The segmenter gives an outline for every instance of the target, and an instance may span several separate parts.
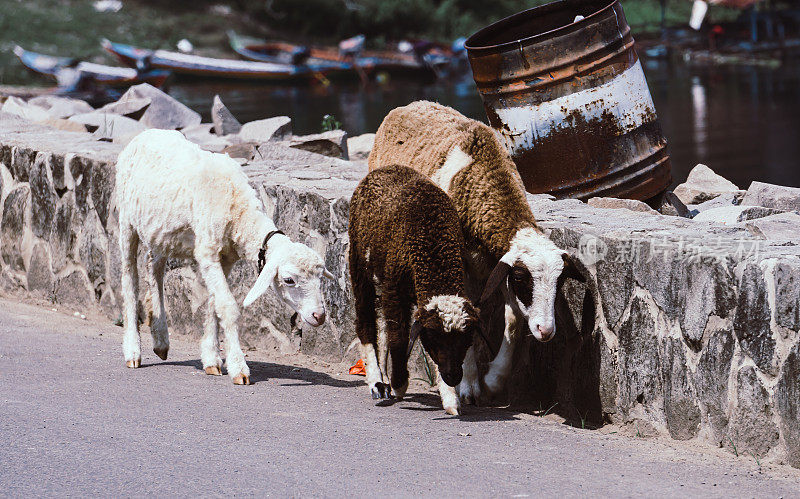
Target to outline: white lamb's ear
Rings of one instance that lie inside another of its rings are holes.
[[[323,274],[326,278],[331,279],[335,279],[335,277],[327,268],[323,268]]]
[[[247,307],[268,290],[272,285],[277,275],[277,263],[273,257],[272,261],[267,261],[253,286],[243,301],[243,307]]]

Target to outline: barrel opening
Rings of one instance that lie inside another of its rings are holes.
[[[585,19],[613,5],[609,0],[561,0],[521,12],[486,27],[474,34],[467,40],[465,45],[469,49],[487,48],[534,38],[546,34],[553,35],[553,31],[565,28],[577,22],[592,22]],[[576,16],[581,16],[585,18],[576,22]]]

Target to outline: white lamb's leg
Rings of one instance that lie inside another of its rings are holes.
[[[124,327],[123,350],[126,366],[130,368],[139,368],[141,361],[140,339],[138,327],[137,309],[138,281],[137,256],[139,241],[138,234],[128,224],[120,223],[120,229],[119,240],[121,260],[121,288],[123,300],[123,315]]]
[[[458,391],[461,402],[465,404],[478,403],[481,396],[481,391],[479,377],[479,372],[475,356],[474,347],[471,346],[467,351],[462,365],[463,371],[463,377],[461,383],[459,384]]]
[[[164,304],[164,290],[163,286],[166,263],[166,258],[159,255],[151,255],[149,264],[151,298],[152,296],[153,319],[150,326],[153,340],[153,351],[163,360],[167,359],[169,348],[169,339],[166,312]]]
[[[484,379],[487,388],[491,393],[496,394],[502,389],[510,373],[512,361],[514,345],[514,341],[517,335],[518,327],[518,319],[511,306],[505,304],[505,326],[503,338],[500,349],[496,357],[490,364],[489,369]]]
[[[218,321],[215,310],[213,297],[209,296],[206,306],[206,312],[204,320],[204,333],[201,342],[201,359],[202,365],[206,374],[220,376],[222,373],[222,361],[219,350]]]
[[[239,317],[239,310],[234,297],[228,286],[224,271],[219,261],[218,255],[210,255],[206,252],[196,250],[196,259],[199,265],[199,270],[214,301],[214,308],[219,319],[220,325],[224,331],[226,343],[226,361],[228,373],[234,384],[245,385],[250,384],[250,373],[240,346],[239,339],[237,321]]]
[[[433,366],[437,381],[437,385],[444,409],[447,414],[454,415],[459,415],[459,398],[455,388],[448,385],[444,382],[441,376],[437,365],[434,362]]]

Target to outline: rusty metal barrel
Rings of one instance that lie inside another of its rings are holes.
[[[533,193],[549,193],[557,197],[586,199],[594,195],[649,200],[661,195],[671,183],[670,163],[664,138],[626,19],[619,1],[562,0],[521,12],[484,28],[467,39],[466,46],[475,81],[481,95],[489,122],[513,157],[527,190]]]

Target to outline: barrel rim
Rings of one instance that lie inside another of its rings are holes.
[[[619,0],[614,0],[579,21],[567,24],[554,29],[527,37],[514,40],[493,45],[486,45],[474,46],[471,42],[502,24],[510,22],[519,18],[529,17],[555,10],[574,0],[558,0],[553,2],[531,8],[506,17],[480,29],[469,37],[465,43],[465,49],[469,52],[503,52],[506,48],[510,48],[523,42],[527,45],[540,39],[550,38],[555,34],[576,28],[581,26],[590,24],[596,18],[609,9],[613,9],[615,5],[619,3]]]

